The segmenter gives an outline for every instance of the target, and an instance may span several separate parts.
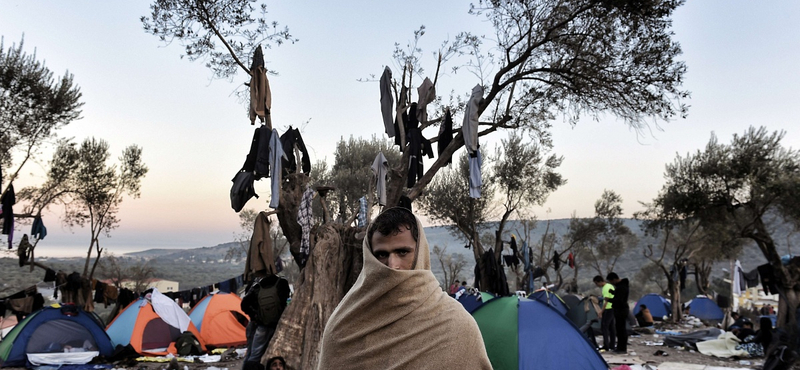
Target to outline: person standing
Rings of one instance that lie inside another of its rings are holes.
[[[243,370],[256,369],[262,369],[261,360],[275,332],[278,323],[287,303],[290,293],[290,288],[287,280],[274,274],[269,274],[264,277],[253,281],[246,291],[247,292],[241,302],[241,308],[251,319],[246,328],[247,350],[243,364]]]
[[[628,336],[626,324],[629,313],[628,296],[629,298],[629,279],[620,279],[616,273],[612,272],[607,275],[607,281],[614,286],[613,298],[611,298],[613,310],[613,314],[615,323],[616,341],[616,349],[614,353],[627,354],[627,344]]]
[[[615,321],[612,308],[612,300],[614,296],[614,287],[605,281],[602,276],[598,275],[593,278],[593,281],[597,287],[601,288],[603,300],[603,304],[601,310],[601,330],[603,338],[603,349],[607,351],[613,350],[616,344]]]

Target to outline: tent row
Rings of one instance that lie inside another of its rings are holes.
[[[159,355],[176,354],[175,341],[185,331],[191,332],[200,342],[202,347],[232,347],[246,344],[245,329],[250,319],[240,309],[241,299],[236,294],[220,293],[207,296],[187,314],[172,300],[155,290],[149,300],[143,297],[131,303],[106,327],[94,313],[89,313],[74,305],[58,305],[48,306],[27,316],[23,321],[16,325],[0,343],[0,365],[4,367],[51,364],[83,364],[98,356],[110,357],[117,346],[131,346],[137,353],[145,355]]]
[[[546,290],[532,292],[527,298],[516,297],[499,297],[483,292],[478,295],[462,295],[458,301],[472,314],[481,330],[488,355],[494,369],[560,368],[609,369],[607,364],[579,328],[598,318],[602,302],[595,297],[583,297],[572,295],[561,296]],[[654,317],[660,319],[671,314],[671,305],[669,301],[657,294],[646,294],[635,304],[634,313],[638,313],[642,305],[646,305]],[[722,310],[711,300],[705,297],[696,297],[689,305],[691,314],[703,320],[717,320],[723,317]],[[599,320],[591,326],[596,333],[600,333],[600,324]]]

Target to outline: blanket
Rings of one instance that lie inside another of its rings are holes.
[[[703,354],[726,358],[735,356],[746,357],[750,354],[745,350],[737,350],[736,347],[741,341],[731,332],[724,332],[716,339],[696,343],[699,352]]]
[[[430,252],[422,224],[416,219],[419,232],[416,251],[416,262],[412,270],[394,270],[379,262],[373,255],[369,240],[366,236],[362,245],[363,257],[363,268],[356,282],[331,315],[323,334],[318,369],[491,369],[479,328],[473,318],[458,302],[447,295],[441,288],[430,267]]]

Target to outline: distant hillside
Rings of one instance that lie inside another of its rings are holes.
[[[159,272],[159,277],[180,282],[182,288],[211,284],[227,277],[231,277],[242,273],[243,260],[223,262],[223,258],[230,247],[239,247],[235,241],[210,247],[187,249],[152,249],[139,252],[125,254],[126,257],[148,260]],[[474,258],[471,250],[464,248],[466,243],[464,238],[453,236],[445,226],[425,227],[425,232],[430,246],[446,247],[448,252],[463,254],[469,263],[461,279],[466,278],[471,283],[473,278]],[[640,239],[639,246],[628,250],[619,260],[615,270],[623,277],[634,278],[635,274],[649,262],[643,255],[643,246],[654,241],[645,238],[640,228],[640,222],[632,219],[626,219],[625,223]],[[775,227],[774,237],[779,246],[781,254],[793,254],[800,255],[800,235],[794,234],[789,226],[784,225]],[[745,270],[749,271],[767,262],[755,245],[751,243],[745,247],[739,258]],[[582,265],[581,261],[577,261],[579,268],[579,278],[582,290],[593,291],[594,287],[590,282],[591,277],[597,273],[589,267]],[[570,219],[556,219],[550,221],[550,231],[561,237],[567,233]],[[547,226],[547,220],[541,220],[531,234],[534,246],[538,244]],[[522,229],[517,221],[510,221],[502,238],[509,239],[512,233],[519,235]],[[728,276],[721,270],[729,266],[729,261],[723,261],[714,266],[712,277],[719,278]],[[441,279],[443,275],[437,261],[432,261],[433,272]],[[497,223],[491,223],[488,229],[496,228]],[[571,275],[570,271],[564,271],[565,275]]]

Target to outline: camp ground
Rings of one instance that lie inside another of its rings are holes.
[[[113,346],[100,321],[95,315],[88,313],[73,305],[53,305],[42,309],[29,315],[11,330],[9,334],[0,343],[0,361],[3,367],[33,365],[46,365],[81,364],[87,363],[97,356],[110,356],[113,351]]]
[[[205,343],[215,347],[228,347],[244,345],[247,343],[245,329],[249,321],[248,317],[240,308],[242,300],[236,294],[226,293],[216,293],[205,297],[188,313],[193,324],[199,331]]]

